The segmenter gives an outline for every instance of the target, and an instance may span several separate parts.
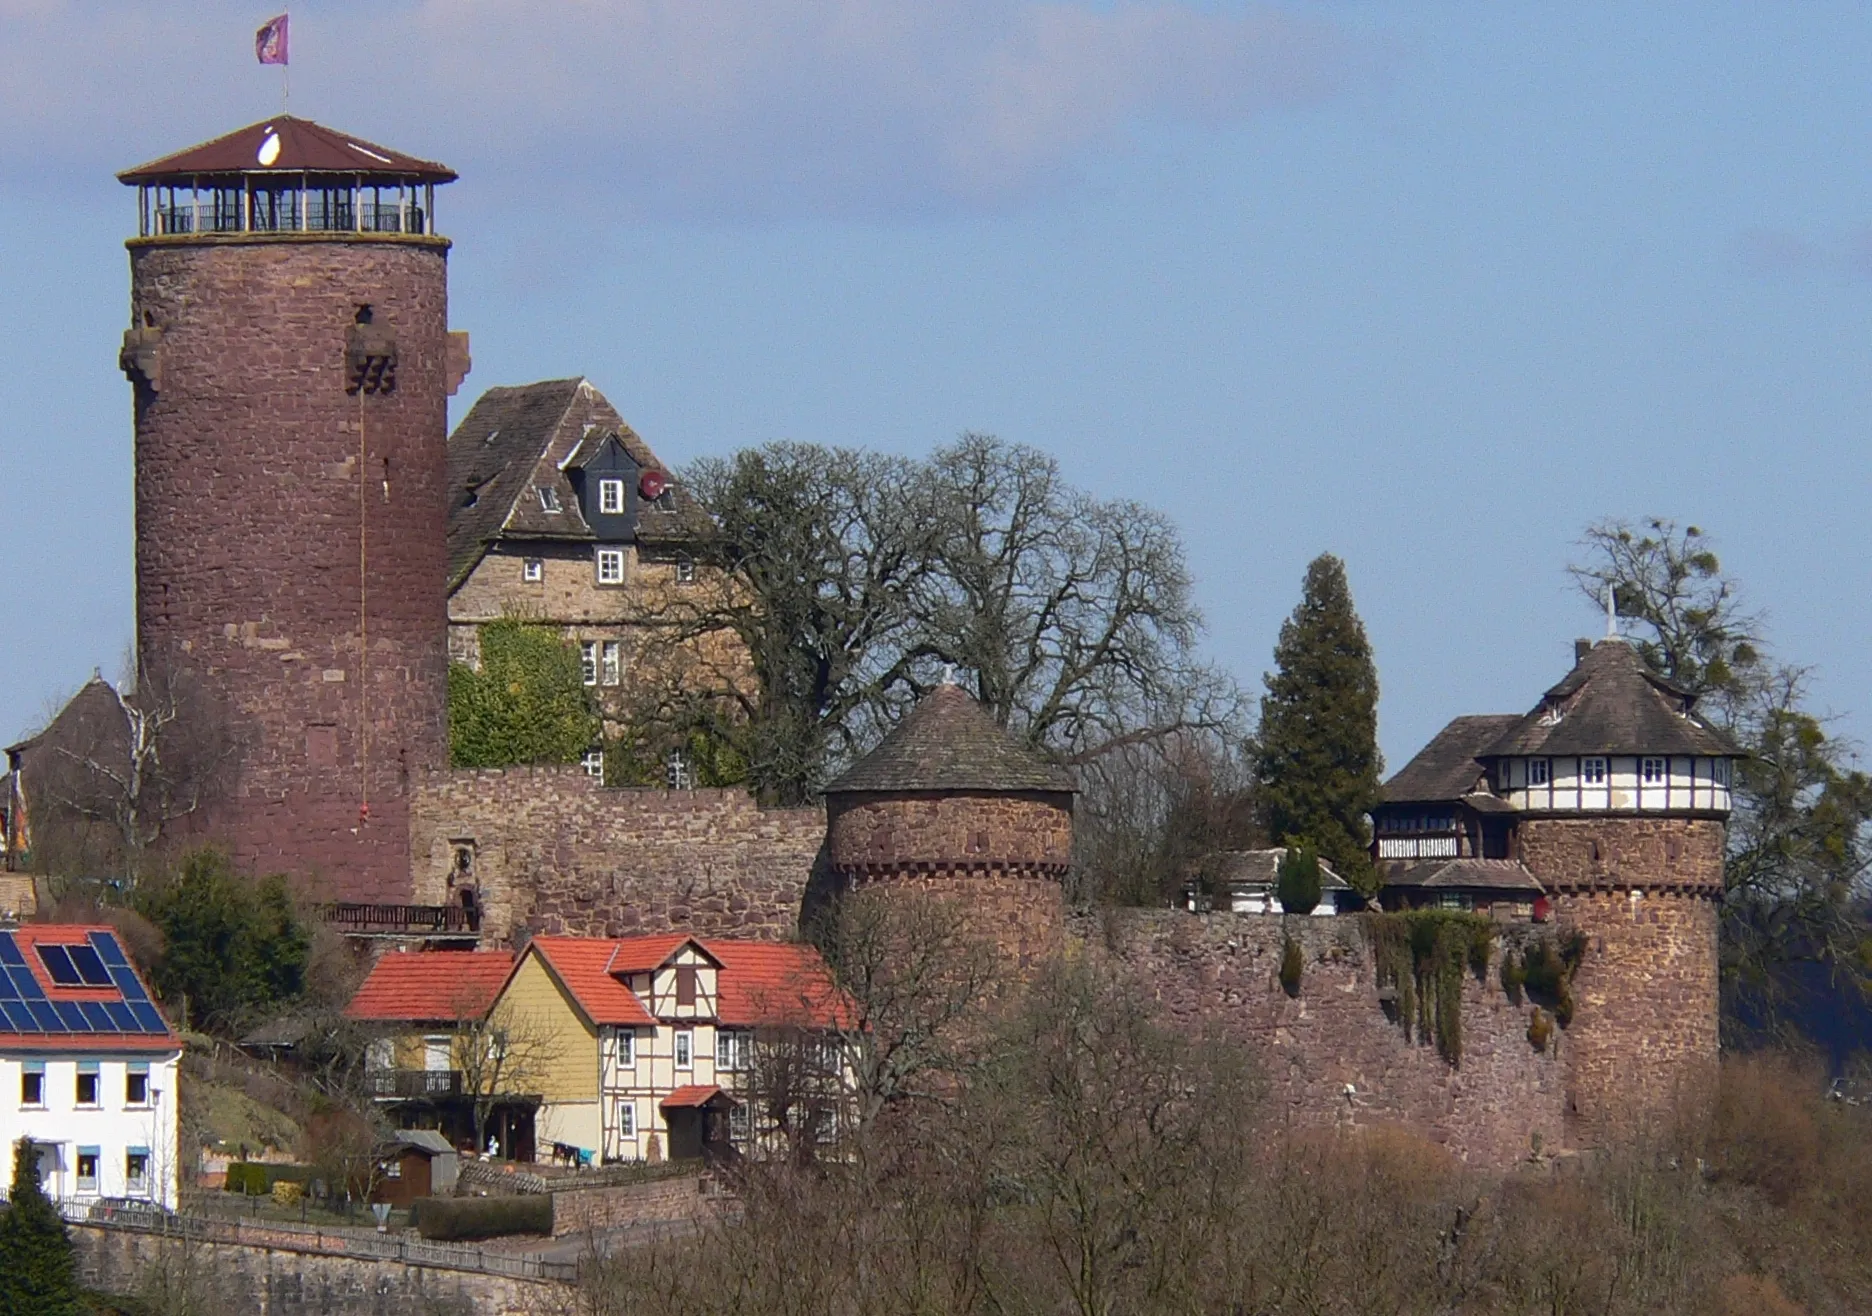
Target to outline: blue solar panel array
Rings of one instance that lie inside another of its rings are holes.
[[[0,1030],[20,1034],[62,1035],[165,1034],[168,1029],[113,938],[102,932],[87,933],[88,944],[42,948],[61,952],[41,957],[57,984],[71,976],[73,986],[114,986],[124,999],[106,1002],[51,1001],[28,965],[13,933],[0,930]]]

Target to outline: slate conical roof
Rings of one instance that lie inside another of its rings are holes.
[[[1538,706],[1519,720],[1477,756],[1487,758],[1537,755],[1626,754],[1737,757],[1741,751],[1721,732],[1696,716],[1693,696],[1648,669],[1634,648],[1620,639],[1599,642],[1585,654],[1566,677],[1547,692]]]
[[[922,699],[875,748],[825,788],[827,795],[943,791],[1030,792],[1068,793],[1077,790],[1069,776],[999,727],[977,701],[953,684],[944,683]]]

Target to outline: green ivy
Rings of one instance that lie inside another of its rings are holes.
[[[458,769],[575,762],[600,740],[601,723],[583,678],[578,650],[555,628],[515,618],[502,618],[480,627],[480,667],[451,663],[448,690],[451,764]]]
[[[1433,1040],[1440,1055],[1452,1066],[1460,1065],[1463,1046],[1462,1017],[1462,979],[1465,969],[1485,980],[1496,930],[1487,918],[1461,911],[1414,910],[1391,913],[1371,913],[1361,916],[1367,940],[1373,951],[1379,989],[1394,988],[1396,1017],[1407,1038],[1426,1044]]]

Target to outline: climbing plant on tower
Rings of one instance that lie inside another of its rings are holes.
[[[1367,815],[1378,799],[1382,760],[1376,740],[1377,674],[1365,630],[1354,608],[1342,561],[1325,553],[1308,565],[1300,604],[1283,625],[1275,652],[1275,670],[1266,676],[1255,755],[1260,802],[1270,839],[1277,844],[1309,847],[1357,888],[1370,894],[1376,877],[1370,859]]]

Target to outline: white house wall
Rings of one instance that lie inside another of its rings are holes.
[[[176,1206],[179,1169],[177,1054],[142,1055],[8,1053],[0,1056],[0,1146],[8,1150],[7,1174],[0,1176],[0,1191],[11,1181],[10,1149],[22,1136],[56,1151],[43,1180],[48,1195],[63,1200],[87,1201],[102,1197],[138,1197]],[[100,1101],[96,1107],[79,1107],[75,1101],[80,1061],[98,1063]],[[22,1077],[29,1062],[44,1064],[43,1107],[22,1108]],[[150,1101],[144,1106],[126,1104],[128,1065],[148,1062]],[[133,1191],[126,1178],[127,1154],[132,1147],[147,1149],[150,1158],[147,1187]],[[77,1172],[79,1148],[98,1148],[98,1181],[80,1190]]]
[[[1607,767],[1604,783],[1589,783],[1584,777],[1582,756],[1499,760],[1496,791],[1518,810],[1537,812],[1639,812],[1692,811],[1727,812],[1731,807],[1728,759],[1706,757],[1613,755],[1604,757]],[[1647,784],[1642,778],[1642,763],[1647,759],[1664,759],[1666,770],[1664,780]],[[1540,784],[1536,765],[1546,763],[1548,780]]]

